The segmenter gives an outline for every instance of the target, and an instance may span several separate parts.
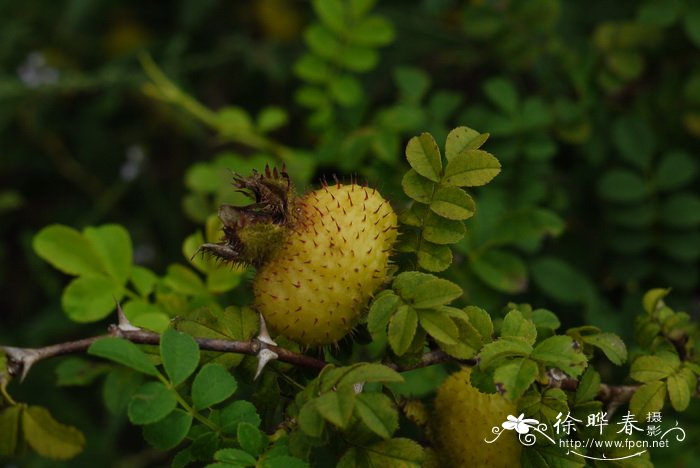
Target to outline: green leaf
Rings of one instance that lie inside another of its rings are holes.
[[[316,400],[311,400],[302,406],[299,412],[298,419],[299,426],[302,431],[312,437],[318,438],[322,435],[324,427],[324,420],[316,408],[315,404]]]
[[[414,169],[410,169],[404,176],[402,180],[402,187],[405,193],[412,199],[425,204],[429,204],[432,196],[435,185],[432,181],[418,174]]]
[[[143,297],[148,296],[153,290],[158,280],[157,276],[149,269],[138,265],[134,265],[131,272],[131,281],[139,294]]]
[[[558,237],[563,231],[565,226],[564,222],[558,215],[551,211],[544,209],[532,207],[526,207],[511,210],[504,216],[500,218],[495,228],[495,233],[491,234],[488,240],[490,244],[496,245],[517,244],[515,245],[531,244],[539,241],[545,236]]]
[[[356,396],[356,413],[365,425],[373,432],[383,438],[388,439],[398,427],[398,414],[390,398],[383,394],[379,393],[361,393]]]
[[[258,129],[262,132],[269,132],[277,129],[285,125],[288,121],[288,114],[283,108],[277,107],[264,107],[258,116],[257,123]]]
[[[214,325],[223,335],[235,340],[245,341],[251,338],[257,334],[260,326],[260,320],[258,314],[249,307],[242,307],[228,306],[219,317],[218,325]]]
[[[689,405],[692,393],[694,392],[697,380],[693,372],[686,368],[669,376],[667,380],[667,389],[669,398],[672,405],[675,410],[680,412],[686,410]],[[690,383],[694,385],[689,385]]]
[[[532,312],[532,316],[531,318],[535,325],[538,330],[543,329],[547,329],[553,331],[557,329],[561,326],[561,323],[556,315],[550,311],[545,309],[537,309]]]
[[[422,133],[420,136],[411,138],[408,143],[406,149],[406,156],[409,163],[414,170],[419,174],[434,182],[439,182],[442,174],[442,163],[439,149],[433,137],[428,133]]]
[[[102,389],[102,397],[106,407],[113,415],[121,415],[126,411],[129,402],[132,396],[143,382],[143,375],[125,367],[118,367],[108,374],[104,382]]]
[[[75,322],[83,323],[101,320],[108,315],[115,309],[115,305],[124,295],[124,290],[115,280],[104,276],[81,276],[71,281],[64,291],[61,299],[62,307],[68,317]]]
[[[522,451],[520,462],[522,468],[582,468],[587,466],[585,460],[566,451],[561,450],[556,446],[551,446],[537,445]]]
[[[367,450],[363,449],[359,447],[351,447],[343,453],[337,463],[336,468],[358,468],[366,465],[369,463]]]
[[[312,23],[304,32],[304,38],[310,50],[319,56],[329,61],[333,60],[333,57],[338,55],[342,49],[342,45],[330,29],[319,23]]]
[[[514,359],[508,363],[501,366],[497,367],[494,373],[494,382],[502,385],[505,391],[504,396],[511,401],[517,400],[527,389],[534,381],[538,374],[538,367],[536,363],[529,359],[524,358],[520,359]]]
[[[439,310],[429,309],[424,309],[419,311],[418,317],[421,325],[426,332],[439,341],[445,344],[450,345],[457,344],[459,336],[459,330],[453,321],[445,314]]]
[[[420,468],[426,459],[424,450],[422,446],[413,440],[404,438],[396,438],[388,440],[382,441],[375,444],[368,448],[367,453],[369,460],[368,466],[387,468]]]
[[[361,84],[359,82],[353,75],[339,75],[333,80],[331,81],[329,89],[330,93],[339,104],[345,107],[351,107],[357,104],[362,99],[363,91]]]
[[[88,227],[84,229],[84,236],[92,245],[94,250],[101,260],[103,270],[119,284],[124,286],[131,274],[133,252],[131,238],[125,228],[119,225],[104,225],[97,227]]]
[[[379,60],[379,54],[373,49],[358,46],[346,45],[342,50],[342,54],[334,56],[334,60],[336,61],[347,70],[360,73],[368,71],[375,67]]]
[[[613,142],[623,159],[641,169],[648,167],[655,149],[655,140],[651,129],[647,123],[635,115],[623,116],[614,122],[612,130]]]
[[[12,405],[0,411],[0,434],[3,434],[0,438],[0,457],[10,457],[16,454],[19,435],[20,419],[22,415],[23,405]]]
[[[424,240],[420,244],[420,248],[417,252],[417,259],[420,267],[428,271],[437,272],[443,271],[451,265],[453,257],[451,249],[444,245],[440,245]]]
[[[647,190],[645,182],[638,174],[630,170],[624,169],[613,169],[604,173],[599,181],[598,188],[599,194],[605,199],[616,202],[631,202],[643,200],[647,194]]]
[[[467,314],[462,310],[447,306],[439,307],[439,311],[449,317],[456,326],[459,334],[455,344],[449,344],[437,340],[439,347],[448,354],[459,359],[469,359],[475,356],[477,352],[483,345],[484,341],[479,332],[470,322]]]
[[[491,316],[485,310],[475,306],[468,306],[464,308],[464,310],[468,317],[470,322],[480,334],[483,341],[488,342],[490,341],[494,331]]]
[[[520,257],[507,251],[496,249],[488,249],[482,253],[474,256],[471,260],[471,267],[476,276],[489,286],[500,291],[510,293],[516,293],[521,292],[527,287],[527,270],[525,265]]]
[[[464,190],[453,186],[442,186],[434,193],[430,207],[432,211],[440,216],[453,220],[466,220],[474,215],[476,208],[474,201]]]
[[[265,457],[260,463],[260,468],[309,468],[309,464],[297,458],[290,456],[284,455],[279,456],[275,456]]]
[[[505,317],[502,323],[500,332],[502,337],[512,337],[521,339],[530,345],[534,344],[537,335],[537,331],[535,325],[532,321],[525,318],[519,310],[511,310]]]
[[[221,439],[217,433],[210,431],[203,432],[203,430],[201,430],[192,435],[193,443],[187,448],[189,448],[192,460],[209,460],[213,458],[214,454],[219,448],[221,444]]]
[[[635,414],[639,418],[645,418],[649,412],[656,412],[662,409],[666,395],[666,384],[662,381],[659,380],[646,383],[637,389],[631,398],[629,407],[631,412]]]
[[[123,310],[124,314],[132,325],[138,327],[154,331],[158,333],[162,333],[169,327],[171,318],[159,305],[141,300],[137,299],[133,299],[124,305]]]
[[[254,405],[248,401],[244,400],[237,400],[232,403],[221,410],[222,431],[227,434],[237,434],[238,425],[242,422],[246,422],[256,427],[260,426],[261,420]]]
[[[175,394],[160,382],[147,382],[140,387],[132,397],[128,407],[128,412],[129,419],[133,424],[142,425],[154,423],[159,421],[171,413],[177,405]]]
[[[675,366],[673,365],[667,360],[657,356],[642,356],[633,361],[630,371],[630,376],[635,380],[639,382],[645,383],[663,379],[669,376],[675,372]]]
[[[625,344],[620,337],[612,333],[598,333],[600,334],[586,335],[581,338],[586,343],[599,348],[611,362],[617,365],[621,365],[627,360],[627,350]]]
[[[55,370],[57,378],[56,386],[85,386],[91,384],[97,378],[101,376],[111,369],[110,365],[103,363],[98,363],[77,357],[69,357],[62,361],[57,365]]]
[[[253,125],[251,117],[245,109],[235,106],[226,106],[217,111],[217,126],[220,132],[224,135],[230,135],[238,133],[251,133],[253,130]]]
[[[32,448],[40,455],[47,458],[58,460],[67,460],[82,452],[85,445],[85,439],[83,435],[77,428],[58,423],[45,408],[37,406],[28,406],[22,412],[22,426],[24,438]]]
[[[106,337],[95,341],[88,349],[88,354],[108,359],[131,368],[139,372],[155,377],[160,375],[156,368],[145,354],[134,344],[129,341],[120,338],[110,337]]]
[[[590,365],[579,380],[574,399],[575,405],[577,405],[594,400],[600,391],[600,374]]]
[[[494,78],[487,81],[484,86],[484,91],[491,101],[503,111],[508,114],[513,114],[516,112],[518,105],[518,95],[513,83],[509,80],[502,78]]]
[[[352,384],[346,384],[344,385],[339,385],[336,391],[330,391],[316,398],[315,408],[324,419],[341,428],[346,428],[351,418],[355,403],[355,392]]]
[[[549,296],[563,303],[576,303],[585,302],[591,293],[592,288],[587,277],[560,259],[555,257],[541,257],[533,262],[531,266],[532,277],[537,286],[545,292]]]
[[[350,0],[347,6],[349,7],[352,18],[358,19],[364,16],[373,8],[374,8],[378,0]]]
[[[294,71],[297,76],[310,83],[325,83],[331,75],[330,74],[329,65],[324,60],[313,54],[309,53],[305,53],[297,60],[294,66]]]
[[[214,460],[224,463],[227,467],[231,465],[247,467],[248,466],[254,466],[256,463],[256,458],[247,452],[239,449],[231,448],[225,448],[217,451],[214,455]]]
[[[267,443],[266,437],[264,435],[259,429],[250,424],[242,421],[238,426],[237,433],[238,444],[247,452],[257,457],[261,454]]]
[[[233,394],[237,388],[237,381],[226,368],[219,364],[207,364],[199,371],[192,384],[192,400],[194,408],[199,410],[210,407],[225,400]]]
[[[418,319],[416,310],[407,305],[402,305],[398,307],[397,311],[390,319],[388,330],[388,341],[393,351],[399,356],[403,355],[409,348],[416,333]]]
[[[418,309],[429,308],[433,308],[442,305],[447,304],[460,297],[463,293],[462,289],[457,285],[447,280],[428,274],[417,272],[404,272],[397,276],[393,283],[393,288],[405,302],[409,303],[413,307]]]
[[[405,296],[410,297],[413,290],[421,284],[432,279],[438,279],[435,275],[428,274],[416,271],[406,271],[397,275],[392,284],[393,289],[401,296]]]
[[[392,292],[379,295],[372,303],[368,313],[367,322],[368,329],[370,333],[375,340],[382,336],[386,336],[386,329],[392,315],[396,310],[400,303],[400,298]]]
[[[350,31],[353,43],[364,46],[374,46],[372,47],[382,46],[390,43],[394,40],[395,32],[391,23],[382,17],[373,15],[365,18],[357,24],[353,26]]]
[[[173,264],[168,267],[166,275],[163,279],[163,283],[173,291],[187,295],[191,295],[195,296],[208,294],[206,288],[200,277],[192,270],[184,266],[177,264]]]
[[[669,294],[671,290],[670,288],[666,289],[662,288],[655,288],[645,293],[642,301],[644,310],[649,314],[655,313],[663,304],[663,298]]]
[[[700,225],[700,197],[694,194],[688,193],[679,193],[672,196],[663,203],[661,217],[662,221],[668,226],[684,228],[693,227]]]
[[[491,136],[487,133],[482,134],[468,127],[461,126],[450,131],[447,137],[445,148],[445,155],[448,162],[453,160],[457,155],[466,151],[479,149],[486,141]]]
[[[195,340],[188,334],[178,332],[170,327],[163,333],[160,343],[160,352],[164,368],[173,385],[176,386],[185,381],[196,369],[199,363],[200,356],[199,347]]]
[[[671,258],[686,263],[700,260],[700,231],[684,232],[667,232],[659,236],[658,243],[661,250]]]
[[[399,218],[401,223],[409,226],[418,227],[422,227],[423,219],[426,215],[428,211],[428,206],[420,203],[412,203],[408,210],[402,212]]]
[[[422,234],[424,239],[435,244],[453,244],[459,241],[464,237],[466,230],[463,222],[447,219],[439,216],[434,213],[429,212],[425,218]]]
[[[399,373],[388,367],[377,363],[360,363],[353,366],[352,370],[343,375],[337,383],[338,386],[350,384],[373,382],[391,383],[392,382],[403,382],[404,378]]]
[[[696,4],[691,2],[687,4],[687,8],[683,17],[683,24],[685,32],[689,39],[693,42],[696,47],[700,47],[700,7]]]
[[[401,100],[416,105],[422,100],[430,86],[430,79],[426,72],[419,68],[407,66],[402,66],[394,69],[394,79],[399,90]]]
[[[165,451],[174,448],[182,442],[189,432],[193,418],[190,414],[178,409],[177,408],[164,418],[155,423],[145,425],[143,428],[143,435],[145,440],[155,448]]]
[[[643,203],[630,206],[626,205],[615,208],[608,211],[608,217],[610,222],[616,225],[628,228],[637,229],[648,228],[656,221],[657,215],[656,210],[648,203]]]
[[[453,159],[448,162],[442,182],[449,185],[473,187],[476,186],[483,186],[492,180],[501,171],[501,163],[491,154],[482,150],[466,150],[455,155]]]
[[[694,179],[697,172],[697,166],[693,158],[683,151],[676,151],[665,154],[660,162],[656,171],[657,186],[662,190],[676,190],[690,183]]]
[[[101,261],[91,242],[76,230],[62,225],[51,225],[42,229],[33,239],[33,248],[38,255],[54,267],[63,272],[72,275],[100,275],[104,273]]]
[[[576,377],[581,374],[587,365],[587,361],[585,355],[574,348],[573,338],[565,335],[557,335],[548,338],[539,343],[534,349],[530,357],[535,360],[540,361],[542,364],[553,367],[557,367],[572,377]]]
[[[637,11],[637,20],[642,24],[660,27],[666,27],[670,26],[677,21],[682,9],[683,3],[679,0],[669,0],[665,1],[651,0],[642,3]]]
[[[502,338],[485,345],[481,350],[479,354],[480,358],[480,362],[479,366],[483,369],[488,368],[500,362],[504,359],[512,357],[528,357],[533,350],[531,346],[523,340],[518,338]]]
[[[313,0],[312,5],[314,11],[321,21],[335,32],[342,35],[346,30],[345,21],[345,10],[343,4],[340,0]]]
[[[315,86],[302,86],[295,92],[295,100],[303,106],[312,108],[323,107],[330,105],[329,99],[324,90],[322,90]]]

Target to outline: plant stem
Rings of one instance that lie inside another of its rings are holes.
[[[173,392],[175,397],[177,401],[189,414],[211,430],[215,432],[220,432],[221,428],[200,413],[185,400],[179,393],[176,389],[168,380],[161,377],[161,382]]]
[[[142,330],[123,329],[116,325],[111,325],[108,334],[37,348],[19,348],[0,345],[0,349],[6,353],[9,375],[25,377],[32,365],[38,361],[56,356],[84,352],[97,340],[111,336],[125,339],[137,344],[159,345],[161,338],[159,334]],[[257,355],[261,349],[269,349],[277,354],[279,360],[298,366],[320,370],[329,364],[320,359],[295,352],[254,339],[243,341],[225,340],[194,337],[201,350]],[[478,364],[478,359],[458,360],[439,349],[424,353],[419,362],[409,365],[400,365],[393,363],[384,363],[389,367],[399,372],[407,371],[444,363],[453,362],[472,367]],[[607,404],[609,408],[614,409],[628,402],[639,387],[635,385],[623,385],[617,386],[602,383],[598,392],[597,399]],[[556,373],[549,372],[545,385],[551,388],[560,388],[570,391],[575,391],[579,383],[577,379],[571,378],[560,372]],[[196,418],[214,430],[213,423],[200,415],[177,394],[179,403]]]

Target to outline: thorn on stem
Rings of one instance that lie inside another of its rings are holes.
[[[278,354],[267,348],[263,348],[258,352],[257,356],[258,360],[258,364],[254,378],[255,381],[261,374],[263,370],[269,361],[274,360],[279,358]]]
[[[262,314],[259,314],[260,322],[260,329],[259,334],[257,340],[263,343],[270,345],[277,346],[276,342],[272,340],[267,328],[266,323]]]

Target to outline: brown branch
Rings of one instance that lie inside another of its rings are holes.
[[[111,325],[108,334],[37,348],[23,348],[0,346],[7,356],[7,363],[9,375],[25,377],[32,365],[41,360],[62,355],[84,352],[96,341],[105,337],[117,337],[126,339],[136,344],[159,345],[161,337],[159,334],[134,328]],[[329,364],[320,359],[291,351],[256,338],[244,341],[202,338],[194,338],[201,350],[252,355],[257,355],[264,348],[276,353],[278,360],[299,366],[319,370]],[[611,412],[629,402],[639,385],[611,385],[602,383],[596,398],[604,403]],[[478,359],[459,360],[440,350],[433,350],[423,355],[418,362],[405,365],[384,363],[389,367],[399,372],[403,372],[454,361],[472,367],[478,365]],[[546,385],[551,388],[559,388],[569,391],[576,391],[579,381],[554,368],[548,372],[549,379]]]
[[[125,329],[116,325],[111,325],[108,334],[37,348],[22,348],[6,346],[0,346],[0,350],[4,351],[7,357],[8,372],[13,376],[20,376],[23,380],[32,366],[37,362],[51,357],[84,352],[97,340],[107,337],[117,337],[125,339],[137,344],[159,345],[161,338],[159,334],[138,329]],[[262,349],[267,349],[277,354],[278,360],[299,366],[320,370],[328,363],[316,358],[298,353],[255,339],[243,341],[202,338],[194,338],[202,350],[243,354],[250,355],[257,355]]]

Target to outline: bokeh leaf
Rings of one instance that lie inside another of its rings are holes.
[[[28,406],[22,412],[22,428],[24,437],[28,443],[36,452],[45,457],[57,460],[67,460],[82,452],[85,445],[85,439],[82,433],[77,428],[58,423],[45,408],[37,406]]]

